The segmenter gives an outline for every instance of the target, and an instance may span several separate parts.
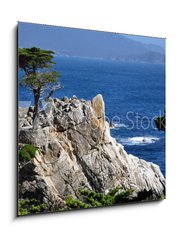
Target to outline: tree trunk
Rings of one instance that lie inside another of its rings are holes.
[[[42,89],[38,88],[37,89],[33,89],[34,97],[34,108],[33,123],[33,129],[37,129],[38,127],[38,119],[39,105],[40,91]]]

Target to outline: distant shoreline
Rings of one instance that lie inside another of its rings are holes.
[[[165,65],[165,61],[164,63],[154,63],[143,61],[132,61],[120,60],[113,58],[107,58],[91,57],[84,56],[70,55],[60,55],[56,54],[55,53],[54,58],[60,58],[60,57],[64,58],[62,57],[67,58],[76,58],[83,59],[94,60],[109,61],[113,61],[123,63],[129,63],[127,64],[131,63],[142,64],[159,65]]]

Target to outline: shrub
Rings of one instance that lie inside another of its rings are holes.
[[[44,204],[39,204],[39,202],[35,199],[30,199],[26,198],[28,199],[19,199],[18,204],[18,215],[27,215],[31,214],[44,212],[46,209],[46,205]]]
[[[129,198],[133,191],[130,189],[125,190],[119,187],[117,187],[112,189],[106,194],[102,193],[98,193],[92,190],[86,189],[81,189],[77,192],[79,192],[79,199],[75,199],[71,196],[68,196],[66,199],[66,203],[69,208],[85,208],[96,207],[112,205],[124,202],[127,202],[131,200]]]
[[[70,208],[86,208],[91,207],[89,205],[83,202],[78,199],[75,199],[71,196],[67,196],[66,201],[67,206]]]
[[[22,148],[19,152],[19,160],[22,161],[22,160],[25,161],[23,160],[27,161],[32,160],[30,159],[34,158],[35,154],[38,149],[38,148],[32,145],[28,144],[29,145],[26,145],[23,147]]]

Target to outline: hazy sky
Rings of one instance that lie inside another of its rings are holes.
[[[78,40],[79,48],[83,49],[80,43],[82,37],[87,45],[88,38],[94,39],[95,43],[97,41],[99,45],[102,45],[102,39],[106,39],[109,35],[113,39],[120,38],[118,37],[123,36],[129,39],[148,44],[154,44],[160,46],[164,48],[165,39],[149,37],[129,35],[123,34],[116,34],[105,32],[92,31],[61,27],[52,26],[39,24],[35,24],[19,22],[19,29],[18,27],[19,34],[19,47],[30,47],[34,46],[39,47],[46,49],[50,49],[55,51],[63,50],[67,50],[65,46],[70,46],[70,48],[76,48],[76,43]],[[75,40],[75,44],[73,47],[72,44]],[[111,44],[112,46],[112,41]]]
[[[153,44],[163,47],[161,48],[165,48],[165,39],[163,38],[152,37],[148,37],[133,35],[125,34],[127,35],[123,35],[126,37],[133,40],[148,44]]]

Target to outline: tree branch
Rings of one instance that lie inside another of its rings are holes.
[[[48,100],[53,94],[56,90],[63,88],[63,87],[60,82],[59,84],[55,85],[50,91],[47,96],[45,96],[41,101],[40,99],[40,103],[41,105],[43,101],[44,102],[48,101]]]

